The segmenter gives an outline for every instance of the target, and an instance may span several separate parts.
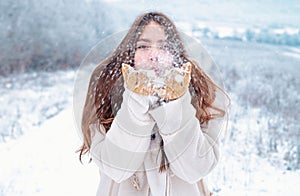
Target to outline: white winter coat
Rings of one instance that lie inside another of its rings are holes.
[[[190,94],[187,93],[182,99],[187,99],[182,102],[182,118],[179,129],[175,133],[163,135],[156,132],[156,139],[150,139],[151,133],[155,132],[157,128],[154,122],[142,125],[132,124],[127,108],[123,105],[116,116],[109,131],[105,134],[105,130],[103,126],[91,125],[92,135],[91,155],[94,162],[98,165],[100,173],[100,182],[96,196],[144,196],[148,195],[155,196],[163,196],[167,195],[176,196],[187,195],[191,196],[202,195],[206,195],[203,186],[199,181],[209,173],[216,165],[219,159],[218,138],[220,131],[220,127],[213,125],[208,126],[209,130],[205,133],[201,128],[199,122],[195,116],[196,112],[190,101]],[[170,165],[169,169],[161,174],[158,171],[160,164],[161,152],[159,149],[159,145],[162,138],[164,141],[164,149]],[[159,107],[150,112],[152,116],[159,117],[163,112],[163,107]],[[220,126],[220,122],[215,124]]]

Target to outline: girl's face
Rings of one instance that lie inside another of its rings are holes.
[[[173,56],[168,50],[169,47],[167,41],[165,33],[162,27],[157,23],[153,21],[146,25],[142,33],[138,39],[137,42],[136,50],[134,58],[135,66],[137,70],[141,69],[148,70],[154,70],[157,76],[161,76],[164,72],[166,70],[172,67]]]

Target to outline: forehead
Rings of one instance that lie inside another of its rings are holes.
[[[143,31],[142,31],[140,36],[138,40],[144,39],[148,39],[152,41],[165,40],[166,38],[165,32],[164,31],[160,24],[157,23],[153,21],[150,22],[150,23],[145,26]]]

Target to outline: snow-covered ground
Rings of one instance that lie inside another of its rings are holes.
[[[1,163],[0,172],[1,176],[0,181],[0,195],[10,196],[17,195],[23,196],[48,195],[94,195],[99,181],[99,177],[97,167],[92,163],[83,165],[79,163],[78,156],[75,151],[81,143],[74,123],[72,106],[68,105],[65,109],[56,116],[44,122],[19,138],[6,143],[0,143]],[[242,158],[236,149],[231,149],[232,154],[224,150],[222,158],[219,165],[216,169],[208,178],[209,185],[216,195],[299,195],[300,171],[283,171],[271,166],[269,162],[253,154],[246,154]],[[235,145],[229,144],[228,148]]]
[[[79,147],[81,143],[74,125],[72,109],[70,103],[67,108],[54,117],[29,131],[25,134],[17,139],[9,142],[0,144],[1,161],[0,174],[0,195],[10,196],[21,195],[27,196],[42,195],[59,195],[63,196],[70,195],[95,195],[95,190],[99,181],[98,171],[94,164],[90,164],[82,165],[78,159],[78,154],[75,154],[75,150]]]

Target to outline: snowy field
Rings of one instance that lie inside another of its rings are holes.
[[[23,132],[15,132],[13,139],[3,134],[0,146],[1,162],[0,173],[0,190],[2,195],[94,195],[99,180],[98,171],[94,164],[81,165],[78,160],[78,154],[74,153],[81,143],[74,121],[72,102],[72,91],[76,74],[74,71],[60,71],[55,73],[33,74],[23,75],[23,82],[12,87],[6,79],[3,83],[1,100],[6,102],[1,111],[11,111],[10,106],[18,107],[22,115],[16,116],[12,115],[10,119],[17,121]],[[259,115],[260,108],[248,108],[239,104],[238,98],[231,92],[232,103],[229,126],[229,131],[233,132],[224,145],[222,159],[218,167],[208,178],[211,189],[218,195],[295,195],[299,194],[300,170],[290,171],[278,164],[273,165],[268,158],[262,158],[256,154],[256,146],[255,135],[252,131],[256,132],[264,128],[262,122],[259,126],[256,122]],[[285,67],[286,62],[294,62],[294,55],[283,55],[293,49],[289,47],[283,49],[277,46],[258,44],[249,45],[244,43],[227,41],[214,41],[207,39],[203,39],[203,43],[213,55],[222,68],[235,54],[234,64],[246,60],[250,65],[261,62],[253,57],[258,48],[268,47],[272,51],[279,51],[285,58],[283,62],[276,62],[280,65],[296,76],[292,68]],[[26,98],[19,99],[15,96],[16,92]],[[235,53],[242,50],[246,51],[240,54],[241,58]],[[36,89],[29,89],[33,83]],[[1,126],[6,122],[2,118]],[[276,162],[282,162],[278,156]],[[11,105],[12,97],[16,100]],[[252,76],[247,82],[251,83]],[[3,125],[1,131],[6,130]],[[271,67],[273,62],[269,59]],[[264,116],[265,120],[269,118]]]
[[[300,39],[299,18],[300,2],[295,0],[274,2],[270,0],[260,1],[253,1],[248,4],[242,1],[203,1],[193,4],[195,8],[186,13],[190,5],[169,0],[164,6],[158,1],[134,1],[133,7],[126,6],[117,0],[111,1],[105,0],[107,14],[113,14],[112,21],[106,29],[112,29],[116,32],[126,29],[136,15],[145,10],[153,9],[164,11],[174,19],[180,30],[198,40],[212,56],[223,76],[224,82],[232,101],[227,138],[222,147],[222,158],[219,165],[207,178],[210,189],[217,195],[223,196],[232,195],[293,195],[300,195],[300,121],[299,117],[300,89]],[[75,152],[81,144],[73,113],[73,92],[76,75],[76,69],[63,71],[27,73],[0,78],[0,155],[0,196],[95,195],[99,178],[97,167],[93,163],[81,165]]]

